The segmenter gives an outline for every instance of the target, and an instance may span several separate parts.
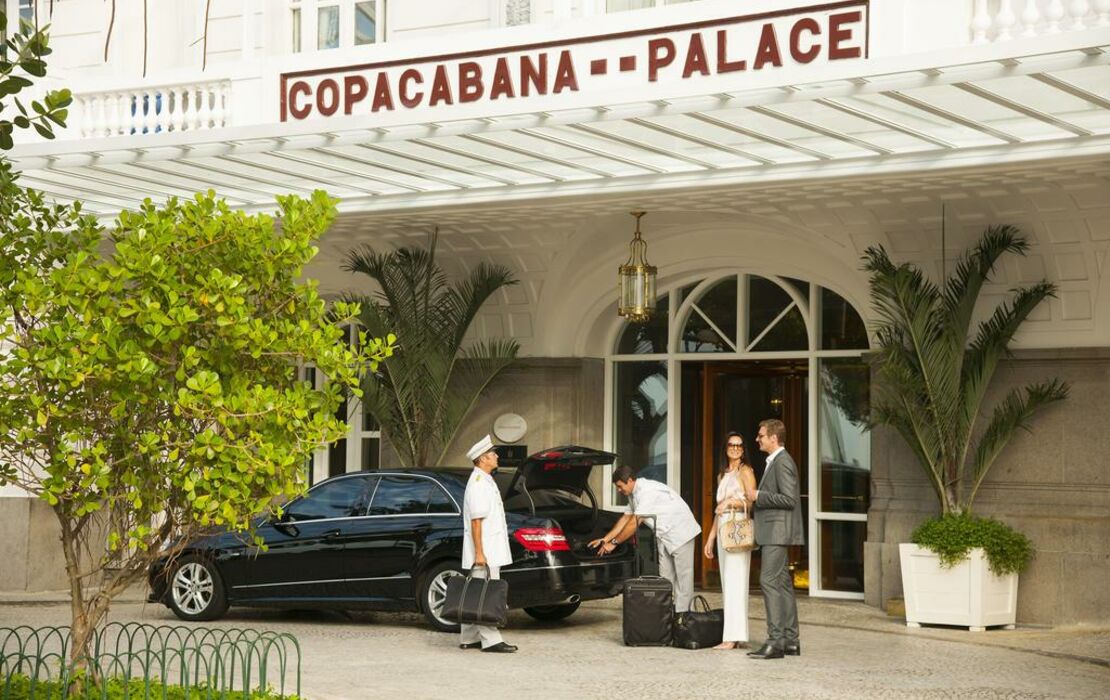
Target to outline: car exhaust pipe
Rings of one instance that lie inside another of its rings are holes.
[[[567,598],[565,602],[568,604],[575,604],[580,602],[581,598],[579,594],[573,594]]]

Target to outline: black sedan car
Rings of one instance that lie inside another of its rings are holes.
[[[211,620],[222,616],[231,605],[272,607],[420,611],[437,630],[454,631],[458,626],[440,616],[448,577],[460,575],[463,529],[461,506],[470,468],[439,468],[420,470],[387,470],[347,474],[324,480],[285,507],[282,517],[260,523],[256,532],[267,545],[264,549],[244,542],[243,536],[227,532],[191,542],[177,558],[160,562],[150,570],[151,602],[163,602],[183,621]],[[587,480],[593,467],[612,463],[615,454],[570,445],[536,453],[512,474],[496,474],[505,502],[513,563],[501,569],[501,577],[509,582],[509,604],[540,620],[558,620],[573,614],[582,601],[617,596],[626,578],[656,570],[654,540],[643,526],[638,550],[629,542],[602,558],[587,547],[587,542],[608,532],[620,515],[600,509]]]

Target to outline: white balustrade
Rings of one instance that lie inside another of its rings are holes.
[[[1094,0],[1094,7],[1097,17],[1097,26],[1102,27],[1110,26],[1110,0]]]
[[[1012,0],[1000,0],[998,13],[995,18],[994,25],[996,32],[995,37],[995,41],[1007,41],[1013,38],[1012,29],[1016,23],[1017,19],[1012,7]]]
[[[210,128],[211,114],[210,100],[213,95],[208,91],[198,91],[191,93],[196,95],[199,105],[197,112],[197,119],[198,121],[197,128],[202,129],[206,129]]]
[[[81,111],[80,131],[82,138],[182,131],[222,127],[230,124],[232,90],[228,80],[210,82],[76,94],[74,100]]]
[[[1055,34],[1065,31],[1080,31],[1096,27],[1110,26],[1110,0],[974,0],[970,28],[971,43],[978,44],[1011,40],[1016,37],[1032,37]]]
[[[1062,0],[1050,0],[1045,10],[1045,14],[1047,22],[1046,33],[1055,34],[1060,32],[1060,22],[1064,16],[1065,10],[1064,5]]]
[[[1021,14],[1022,28],[1023,26],[1022,36],[1029,37],[1037,36],[1037,29],[1042,17],[1039,5],[1038,0],[1025,0],[1025,6]]]

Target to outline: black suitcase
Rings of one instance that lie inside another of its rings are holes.
[[[625,581],[623,589],[623,643],[628,646],[668,646],[672,644],[674,616],[673,589],[671,581],[659,576],[639,576]],[[639,575],[639,538],[637,533],[636,543],[637,551],[634,567]]]
[[[668,580],[658,576],[644,576],[625,581],[623,592],[623,634],[624,644],[628,646],[668,646],[672,644],[674,611],[672,583]]]

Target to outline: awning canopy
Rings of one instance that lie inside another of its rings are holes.
[[[272,210],[275,195],[324,189],[341,200],[342,212],[380,212],[450,205],[786,181],[823,177],[901,173],[953,167],[1110,153],[1110,56],[1105,45],[1073,51],[753,91],[491,118],[377,128],[313,131],[287,124],[61,141],[18,147],[11,155],[27,184],[62,202],[81,199],[89,212],[105,218],[138,206],[145,198],[188,197],[198,190],[213,189],[236,207],[248,210]]]

